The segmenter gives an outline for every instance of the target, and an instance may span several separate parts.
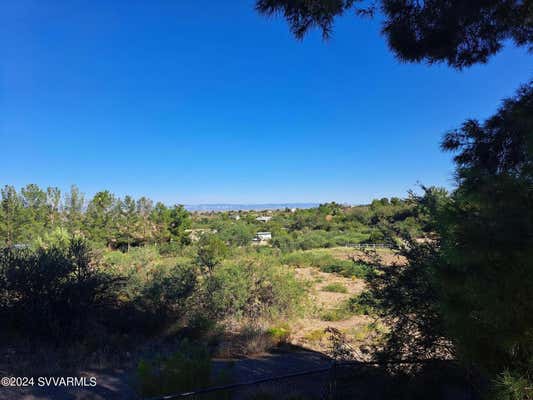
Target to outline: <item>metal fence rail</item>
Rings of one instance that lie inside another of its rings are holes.
[[[398,388],[401,383],[395,376],[390,374],[384,366],[396,364],[405,366],[415,364],[436,365],[435,371],[443,371],[439,363],[453,363],[453,361],[423,360],[399,360],[385,363],[352,361],[344,362],[333,362],[327,367],[278,376],[264,378],[251,381],[212,387],[188,392],[148,398],[144,400],[162,400],[189,399],[208,400],[212,399],[233,400],[280,400],[287,399],[330,400],[353,399],[388,399]],[[466,395],[463,399],[477,399],[465,385],[464,390]]]
[[[393,244],[389,243],[366,243],[352,244],[349,243],[344,246],[347,247],[365,250],[368,249],[392,249],[398,247]]]

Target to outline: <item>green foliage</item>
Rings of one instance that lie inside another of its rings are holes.
[[[1,191],[2,201],[1,199],[0,232],[2,243],[8,246],[19,243],[22,240],[24,240],[23,233],[24,228],[23,223],[23,207],[22,202],[14,187],[6,185]]]
[[[357,1],[336,1],[316,0],[295,2],[291,0],[256,0],[256,9],[261,13],[267,15],[283,15],[287,21],[293,34],[301,40],[311,28],[319,28],[324,38],[330,38],[335,20],[343,15],[372,16],[378,9],[382,14],[382,32],[386,37],[390,48],[399,59],[405,61],[434,63],[443,62],[458,69],[478,63],[486,63],[491,56],[499,52],[506,41],[511,40],[518,46],[531,46],[533,41],[530,30],[530,6],[528,2],[499,0],[442,2],[436,1],[394,0],[384,0],[368,3]]]
[[[210,274],[212,273],[214,268],[222,262],[228,253],[228,247],[219,237],[211,234],[204,234],[200,239],[198,245],[196,262],[203,269]]]
[[[66,229],[58,226],[53,230],[49,232],[44,233],[43,236],[36,238],[36,244],[37,248],[49,248],[53,247],[58,248],[67,248],[69,244],[71,237]]]
[[[352,316],[352,314],[349,309],[343,305],[342,305],[338,307],[330,310],[325,311],[321,316],[321,320],[331,322],[346,320]]]
[[[170,210],[168,220],[169,218],[169,225],[168,229],[171,235],[171,237],[183,243],[187,240],[184,231],[190,227],[191,223],[190,215],[188,211],[181,205],[176,205]]]
[[[468,121],[459,129],[448,134],[443,143],[444,148],[456,153],[455,159],[459,187],[453,194],[450,201],[436,212],[440,235],[439,267],[435,270],[441,296],[441,305],[447,333],[454,341],[461,358],[474,363],[494,376],[506,370],[513,376],[530,377],[533,369],[533,303],[530,298],[533,288],[533,82],[521,89],[516,97],[506,100],[496,115],[481,124],[476,121]]]
[[[373,269],[372,266],[365,264],[357,263],[350,260],[340,260],[327,253],[316,251],[317,252],[309,251],[298,251],[281,256],[281,263],[301,267],[317,267],[323,272],[340,274],[345,277],[351,277],[364,278],[373,273]]]
[[[494,382],[495,389],[493,394],[493,398],[499,400],[530,400],[533,396],[533,387],[532,389],[533,379],[531,376],[525,376],[516,373],[514,374],[507,370],[505,370],[497,376]]]
[[[5,328],[19,329],[37,336],[69,338],[81,334],[93,323],[97,322],[103,311],[112,301],[115,291],[116,279],[94,268],[89,249],[85,243],[79,239],[71,239],[67,246],[55,247],[33,251],[29,249],[16,249],[6,248],[0,254],[0,312]]]
[[[340,274],[345,277],[350,277],[365,278],[374,273],[374,271],[372,267],[366,264],[354,263],[356,262],[345,260],[336,260],[333,263],[319,267],[322,272],[332,273],[336,273]]]
[[[395,357],[408,353],[430,358],[445,355],[458,358],[468,365],[472,365],[496,383],[494,394],[498,398],[511,398],[522,395],[525,387],[531,384],[533,352],[533,304],[530,300],[533,289],[533,167],[533,83],[520,90],[516,98],[506,100],[496,115],[482,124],[469,120],[459,129],[448,134],[442,144],[445,149],[455,152],[458,187],[449,197],[445,192],[426,188],[424,197],[416,199],[422,214],[437,231],[434,239],[422,244],[411,242],[406,250],[409,267],[384,270],[373,276],[370,283],[372,294],[378,301],[381,316],[392,327],[386,347]]]
[[[263,257],[255,257],[233,260],[225,263],[216,269],[211,282],[212,303],[209,305],[210,309],[215,310],[218,315],[230,315],[237,317],[255,319],[263,317],[270,318],[288,316],[297,311],[305,293],[303,286],[296,279],[293,273],[276,264],[271,258]]]
[[[275,326],[268,329],[267,328],[267,333],[273,340],[277,345],[288,342],[290,337],[290,329],[286,326]]]
[[[322,289],[323,291],[339,293],[346,293],[348,292],[347,287],[340,283],[332,283],[322,287]]]
[[[232,222],[234,223],[227,224],[220,226],[217,230],[218,235],[223,241],[227,243],[231,246],[245,246],[251,243],[254,236],[254,227],[250,225],[243,222]]]
[[[378,306],[377,301],[374,297],[370,291],[365,291],[360,294],[356,296],[351,297],[348,301],[347,306],[351,313],[359,315],[370,315],[374,314],[376,309]]]

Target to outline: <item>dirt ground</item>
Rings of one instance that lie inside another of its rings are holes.
[[[316,351],[325,353],[329,351],[330,344],[324,330],[330,326],[344,333],[350,344],[355,348],[366,348],[380,333],[378,328],[385,329],[375,319],[365,315],[349,315],[338,320],[324,320],[324,313],[341,308],[348,299],[361,293],[365,288],[365,281],[354,277],[349,278],[333,273],[326,273],[312,267],[295,268],[296,277],[310,285],[310,302],[313,308],[309,314],[292,324],[291,337],[291,343]],[[381,265],[392,267],[405,264],[406,259],[389,250],[378,250],[372,254],[348,248],[341,248],[325,249],[321,250],[330,254],[339,259],[347,259],[366,262],[375,257]],[[323,289],[332,284],[340,285],[346,289],[346,293],[331,292]]]

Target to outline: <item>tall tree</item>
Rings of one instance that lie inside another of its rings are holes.
[[[47,221],[47,214],[46,193],[38,186],[34,184],[29,184],[21,189],[21,198],[24,209],[23,210],[24,217],[22,223],[23,223],[25,240],[32,243],[37,237],[42,236],[45,232],[45,228]]]
[[[13,186],[6,185],[1,191],[1,201],[0,236],[2,243],[9,246],[18,242],[22,236],[22,217],[23,207],[22,202],[16,190]]]
[[[135,199],[128,195],[122,200],[118,204],[119,209],[118,228],[119,237],[120,241],[126,245],[127,252],[131,246],[131,245],[139,239],[139,234],[138,230],[139,226],[139,218],[137,212]]]
[[[79,191],[78,186],[72,185],[70,191],[66,196],[65,201],[63,208],[66,224],[68,229],[71,234],[81,234],[83,212],[84,202],[84,195]]]
[[[185,229],[189,228],[191,223],[190,213],[185,209],[183,205],[176,205],[170,210],[169,217],[169,231],[173,239],[181,241],[185,240]]]
[[[137,200],[137,212],[139,216],[140,229],[140,233],[142,237],[143,242],[148,242],[152,237],[153,230],[152,224],[150,220],[150,216],[153,209],[153,201],[148,198],[143,196]]]
[[[473,120],[466,121],[461,128],[447,134],[443,143],[444,149],[455,153],[458,188],[453,195],[453,202],[442,211],[438,226],[441,239],[440,247],[441,263],[436,271],[445,322],[449,335],[453,339],[462,358],[476,364],[493,375],[508,373],[533,385],[533,123],[533,81],[519,90],[516,97],[506,100],[497,114],[483,123]]]
[[[61,192],[59,188],[55,187],[48,187],[46,195],[47,195],[48,215],[48,224],[52,229],[56,227],[57,224],[59,224],[59,217],[61,201]]]
[[[114,235],[114,230],[116,226],[116,222],[115,205],[116,201],[114,195],[107,190],[96,193],[89,203],[87,207],[85,218],[85,226],[91,240],[108,244],[111,239]]]
[[[267,15],[281,14],[286,18],[294,35],[301,39],[312,27],[318,27],[326,39],[330,36],[336,18],[348,12],[361,16],[373,15],[378,9],[384,14],[383,32],[391,49],[400,60],[418,62],[423,61],[431,63],[444,62],[455,68],[462,68],[477,63],[483,63],[500,50],[506,40],[513,40],[515,45],[533,47],[533,5],[532,1],[516,0],[425,0],[382,0],[376,3],[371,3],[361,0],[257,0],[256,9],[261,13]]]
[[[162,203],[158,202],[153,209],[150,215],[150,220],[153,225],[155,230],[154,233],[155,241],[159,244],[161,244],[169,241],[171,236],[169,229],[170,223],[170,212],[169,208]]]
[[[533,386],[533,277],[533,83],[519,90],[517,97],[505,101],[498,113],[483,123],[473,120],[465,122],[462,127],[447,134],[442,145],[444,149],[456,153],[455,159],[458,188],[449,197],[443,190],[425,189],[425,195],[417,200],[419,210],[436,234],[434,240],[422,244],[412,243],[407,252],[409,267],[391,269],[374,277],[370,285],[384,316],[392,327],[387,348],[395,356],[406,354],[430,357],[446,354],[454,356],[491,378],[501,399],[527,399],[528,387]]]

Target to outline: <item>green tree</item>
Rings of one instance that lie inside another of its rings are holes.
[[[118,218],[118,227],[119,245],[125,244],[127,252],[129,250],[132,244],[138,241],[139,237],[139,217],[137,213],[136,202],[131,196],[127,195],[124,199],[118,202],[119,217]]]
[[[23,206],[23,222],[22,220],[24,235],[24,240],[28,242],[33,242],[38,237],[43,235],[45,231],[45,226],[47,222],[47,214],[46,193],[38,186],[34,184],[29,184],[21,189],[21,198]]]
[[[150,216],[152,212],[153,208],[153,201],[148,198],[144,196],[137,200],[137,212],[139,216],[139,230],[142,237],[142,242],[146,243],[151,240],[153,233],[153,229],[152,224],[150,220]]]
[[[457,357],[467,365],[473,366],[492,380],[499,398],[527,399],[526,388],[533,386],[533,303],[530,298],[533,291],[533,83],[519,90],[517,97],[505,101],[498,113],[483,123],[471,120],[445,136],[442,148],[455,153],[457,188],[449,197],[444,190],[425,188],[425,195],[418,199],[418,213],[437,234],[434,239],[422,244],[411,242],[406,252],[409,267],[388,270],[375,276],[371,284],[372,292],[391,328],[387,349],[394,356],[409,354],[430,357],[446,354]]]
[[[6,185],[1,191],[1,196],[0,235],[1,240],[4,244],[9,246],[18,242],[22,238],[23,208],[22,201],[13,186]]]
[[[190,213],[185,209],[183,205],[176,205],[169,211],[169,223],[168,230],[170,233],[172,238],[181,242],[186,240],[184,231],[190,227],[191,223]]]
[[[151,223],[154,227],[154,236],[156,243],[161,244],[170,241],[171,234],[169,230],[170,224],[170,210],[162,202],[157,202],[150,214],[149,218]]]
[[[46,194],[46,200],[48,207],[48,224],[52,229],[58,226],[60,223],[61,192],[59,188],[55,187],[48,187]]]
[[[449,336],[453,339],[462,358],[479,366],[493,376],[509,373],[527,380],[533,386],[533,267],[533,81],[519,90],[517,97],[506,100],[497,114],[483,123],[469,119],[461,128],[447,134],[443,142],[443,149],[456,153],[458,189],[453,194],[451,203],[439,213],[438,231],[441,237],[440,245],[441,263],[436,271],[438,279],[444,319]]]
[[[85,227],[91,240],[108,244],[111,239],[115,236],[116,222],[116,200],[113,194],[107,190],[96,193],[87,206],[87,210],[85,216]]]
[[[69,192],[66,197],[63,209],[66,222],[66,226],[71,234],[81,234],[83,219],[84,195],[79,191],[78,186],[72,185]]]
[[[434,0],[425,1],[411,0],[383,0],[365,6],[362,0],[257,0],[256,8],[261,14],[270,15],[280,14],[285,17],[294,35],[300,39],[312,28],[319,27],[325,39],[330,36],[336,18],[348,12],[361,16],[373,15],[378,7],[384,15],[382,32],[386,37],[390,48],[400,60],[419,62],[424,61],[429,63],[444,62],[459,69],[477,63],[484,63],[502,48],[505,41],[512,40],[517,46],[533,46],[533,33],[532,24],[533,6],[530,1],[514,0],[452,0],[448,1]]]
[[[212,234],[203,234],[198,243],[197,256],[197,264],[209,275],[211,275],[215,267],[221,263],[228,254],[228,247],[220,238]]]

